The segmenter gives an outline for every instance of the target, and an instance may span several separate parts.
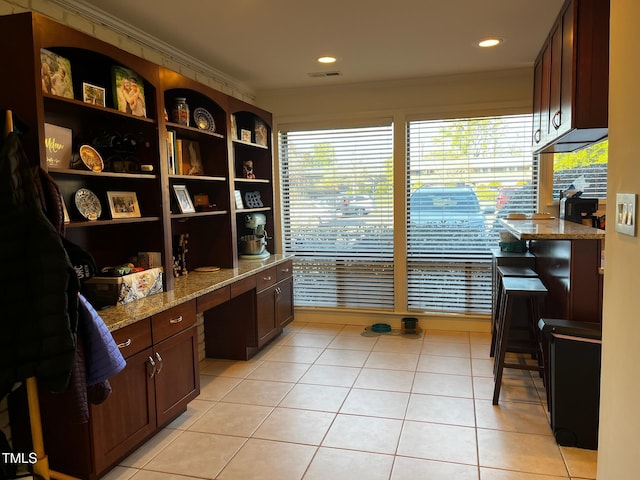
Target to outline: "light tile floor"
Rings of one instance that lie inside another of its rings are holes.
[[[596,478],[596,451],[558,447],[550,430],[544,388],[535,373],[506,370],[499,406],[492,406],[492,361],[488,355],[490,338],[488,334],[426,330],[419,339],[394,335],[362,336],[362,326],[292,323],[279,338],[249,362],[207,359],[201,363],[201,394],[184,413],[111,471],[105,480],[184,480],[198,478],[225,480],[420,480],[547,480]]]

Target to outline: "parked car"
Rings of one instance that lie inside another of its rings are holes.
[[[485,217],[474,189],[468,186],[458,186],[454,187],[421,187],[414,191],[409,200],[409,233],[410,249],[419,252],[424,250],[437,251],[467,250],[476,248],[483,249],[487,247],[488,241],[485,225]]]
[[[372,198],[367,195],[342,195],[336,204],[336,210],[343,215],[352,215],[361,216],[370,213],[374,206]]]

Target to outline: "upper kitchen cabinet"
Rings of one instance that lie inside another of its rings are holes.
[[[564,5],[550,33],[537,58],[534,66],[533,123],[533,150],[537,153],[573,151],[606,137],[608,124],[608,73],[609,51],[609,0],[568,0]]]

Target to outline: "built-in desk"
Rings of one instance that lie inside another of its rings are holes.
[[[191,272],[187,275],[174,279],[175,289],[158,294],[123,305],[108,307],[99,311],[101,317],[111,332],[192,300],[197,300],[211,293],[253,276],[292,259],[293,255],[273,254],[268,258],[261,260],[239,260],[237,269],[222,269],[216,272]],[[200,307],[198,313],[203,312]]]
[[[602,291],[603,286],[602,253],[605,231],[559,219],[544,219],[542,220],[501,220],[503,227],[520,240],[528,241],[530,251],[535,257],[535,269],[548,290],[545,313],[546,317],[580,321],[602,322]]]

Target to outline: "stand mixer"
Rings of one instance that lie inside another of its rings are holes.
[[[240,237],[240,258],[245,259],[264,259],[269,257],[270,253],[266,250],[267,238],[265,231],[266,219],[266,215],[259,213],[245,214],[244,221],[244,225],[247,229],[251,229],[253,233],[249,235],[244,235]]]

